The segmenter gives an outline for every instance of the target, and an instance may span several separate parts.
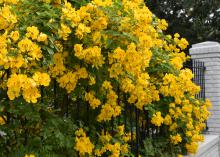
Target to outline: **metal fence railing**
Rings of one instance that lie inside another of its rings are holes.
[[[122,115],[118,117],[113,119],[109,122],[107,122],[102,124],[98,123],[96,124],[96,119],[97,112],[89,108],[89,104],[83,104],[82,97],[80,95],[74,100],[71,99],[71,95],[67,94],[63,96],[61,90],[58,86],[57,82],[53,79],[53,89],[50,93],[54,96],[54,100],[55,101],[51,102],[54,107],[61,116],[70,117],[77,123],[75,124],[81,123],[78,121],[82,121],[89,127],[90,124],[94,124],[97,128],[104,129],[104,131],[109,131],[112,135],[118,130],[114,130],[114,126],[123,125],[125,126],[125,130],[129,135],[131,140],[130,141],[131,150],[135,155],[135,157],[138,157],[140,150],[143,145],[143,141],[147,138],[155,138],[164,135],[164,130],[151,124],[150,118],[149,111],[142,109],[144,110],[137,109],[134,105],[130,105],[127,101],[127,95],[119,91],[118,89],[117,94],[119,98],[118,101],[123,101],[124,103],[123,111]],[[201,87],[200,93],[196,95],[196,98],[205,99],[205,67],[203,62],[191,59],[191,60],[185,63],[184,68],[190,68],[194,74],[193,82]],[[45,89],[41,88],[41,93],[42,97],[41,102],[43,103],[45,95]],[[10,119],[10,115],[7,115],[7,119]],[[106,130],[106,128],[111,128],[111,130]],[[6,75],[9,76],[9,71]],[[57,104],[63,104],[60,106]],[[109,125],[111,127],[105,127]]]
[[[127,95],[122,93],[121,93],[119,89],[117,94],[121,100],[118,101],[124,101],[124,106],[122,115],[118,117],[113,119],[102,126],[103,127],[105,131],[110,131],[111,134],[114,134],[116,130],[114,130],[114,126],[117,124],[118,125],[124,124],[125,128],[125,132],[130,133],[130,139],[131,152],[137,157],[139,156],[143,143],[146,138],[150,138],[154,139],[165,135],[164,129],[161,129],[161,127],[157,127],[152,124],[150,118],[149,111],[145,110],[146,109],[141,110],[136,108],[135,106],[128,103],[127,100]],[[201,89],[200,93],[196,95],[196,98],[201,99],[205,99],[205,67],[203,62],[192,59],[185,63],[184,68],[188,68],[191,69],[194,74],[193,82],[198,85]],[[76,111],[76,119],[78,119],[82,120],[82,119],[89,124],[88,120],[91,120],[90,115],[93,111],[89,109],[90,108],[85,106],[84,111],[82,111],[82,107],[80,104],[80,99],[78,104],[77,102]],[[108,126],[110,125],[111,130],[105,130],[105,129],[108,124]],[[81,112],[85,112],[81,115],[87,115],[87,117],[80,116]]]
[[[196,96],[196,98],[201,99],[205,99],[206,95],[205,97],[205,72],[206,68],[205,67],[204,62],[192,59],[191,59],[185,63],[184,67],[187,68],[191,69],[194,75],[193,81],[196,85],[200,86],[200,91]]]

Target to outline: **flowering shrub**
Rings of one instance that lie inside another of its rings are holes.
[[[65,156],[108,156],[112,157],[127,156],[132,156],[131,145],[131,134],[126,125],[123,125],[122,114],[127,106],[132,106],[141,111],[147,109],[153,125],[164,130],[164,137],[167,144],[176,149],[175,154],[196,153],[199,141],[203,141],[202,131],[205,127],[205,122],[209,115],[210,102],[196,99],[195,94],[199,92],[199,87],[192,82],[193,74],[189,69],[183,69],[183,64],[188,58],[183,51],[189,43],[177,33],[173,36],[163,34],[168,25],[165,20],[156,18],[145,5],[142,0],[94,0],[90,2],[83,1],[49,0],[1,0],[0,5],[0,86],[1,90],[0,121],[0,130],[5,134],[0,136],[0,149],[1,155],[18,156]],[[144,147],[141,152],[145,154]],[[142,120],[146,115],[141,115]]]

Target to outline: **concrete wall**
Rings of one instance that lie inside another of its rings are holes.
[[[220,134],[220,44],[217,42],[205,42],[197,44],[191,46],[193,47],[190,49],[190,54],[192,59],[196,59],[204,62],[206,68],[205,77],[205,91],[206,97],[210,99],[212,103],[213,107],[210,111],[211,111],[211,115],[209,119],[207,124],[209,128],[208,132],[211,134]]]
[[[196,155],[189,155],[185,157],[219,157],[219,136],[217,135],[205,135],[205,139],[203,143],[200,143],[198,151]]]

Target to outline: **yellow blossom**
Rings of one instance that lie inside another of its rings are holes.
[[[27,155],[26,153],[25,157],[36,157],[34,156],[36,155],[32,154]]]
[[[98,107],[100,104],[101,106],[101,103],[99,99],[98,99],[94,96],[94,92],[88,92],[90,93],[86,93],[85,96],[85,100],[89,102],[90,106],[94,109]]]
[[[172,123],[172,120],[170,116],[171,115],[166,115],[164,119],[164,124],[169,125],[173,124]]]
[[[178,135],[170,135],[171,142],[175,145],[181,142],[182,142],[182,136],[181,138],[180,134],[176,134]]]
[[[62,37],[63,40],[67,40],[70,33],[72,32],[70,28],[66,25],[62,23],[61,24],[61,29],[58,30],[58,33],[60,37]]]
[[[37,27],[33,26],[29,27],[27,27],[27,30],[26,37],[31,38],[34,40],[37,39],[38,35],[39,35],[39,31]]]
[[[6,120],[5,122],[6,119],[6,116],[0,116],[0,125],[2,125],[6,124]]]
[[[33,78],[37,84],[45,86],[49,86],[50,81],[50,77],[47,73],[43,73],[37,72],[33,75]]]
[[[15,42],[19,39],[19,32],[17,31],[12,31],[10,35],[11,39]]]
[[[37,36],[37,41],[40,42],[45,42],[47,39],[47,35],[43,33],[40,33],[38,37]]]
[[[94,146],[91,142],[88,136],[87,138],[85,134],[82,135],[77,137],[76,138],[76,143],[74,149],[79,152],[80,157],[81,156],[85,156],[87,154],[91,155],[93,151],[94,147]]]
[[[197,152],[198,148],[198,143],[194,142],[190,143],[188,143],[186,144],[186,148],[189,153],[195,154]]]
[[[161,126],[164,121],[163,117],[161,116],[161,112],[156,112],[153,116],[151,120],[151,123],[154,124],[154,125],[159,127],[160,126]]]
[[[80,39],[81,39],[85,36],[83,35],[91,32],[91,31],[90,27],[85,26],[84,24],[80,23],[77,28],[76,31],[75,35]]]

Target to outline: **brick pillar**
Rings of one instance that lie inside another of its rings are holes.
[[[201,42],[203,43],[193,44],[189,51],[192,59],[196,59],[204,62],[206,68],[205,77],[205,90],[206,98],[208,98],[211,100],[213,107],[211,110],[211,115],[208,121],[209,133],[216,134],[220,134],[220,44],[217,42]]]

